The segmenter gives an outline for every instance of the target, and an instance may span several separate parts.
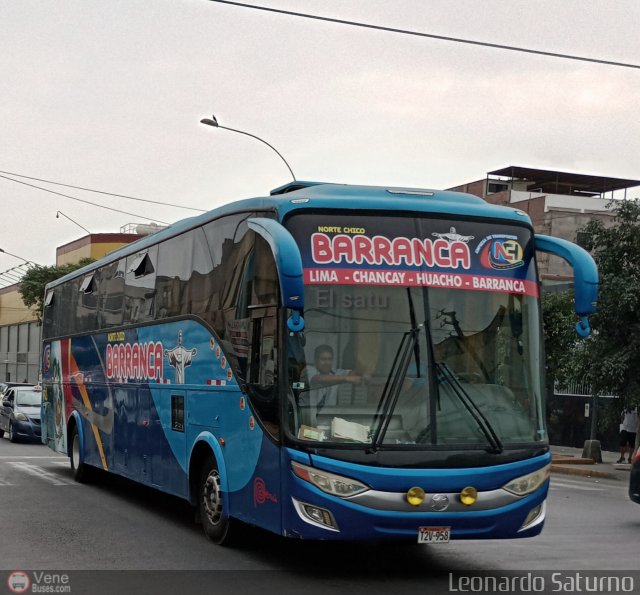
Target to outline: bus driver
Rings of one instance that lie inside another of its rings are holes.
[[[311,390],[300,395],[299,406],[311,408],[316,413],[326,406],[337,406],[338,385],[346,383],[358,385],[370,380],[368,374],[360,374],[356,372],[343,369],[333,369],[334,357],[333,348],[326,343],[317,347],[314,352],[314,365],[307,365],[303,372],[307,379]]]

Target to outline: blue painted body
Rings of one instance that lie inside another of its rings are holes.
[[[46,389],[42,440],[58,451],[67,453],[68,427],[76,423],[81,437],[81,454],[83,461],[187,499],[194,499],[190,491],[190,460],[198,445],[207,445],[218,461],[225,504],[225,513],[277,533],[314,539],[416,539],[417,527],[425,525],[452,526],[452,539],[526,537],[540,532],[542,523],[527,532],[516,533],[530,510],[546,498],[548,483],[514,503],[494,510],[459,513],[405,513],[376,511],[323,492],[295,476],[291,470],[291,459],[361,481],[378,490],[403,491],[418,483],[431,486],[434,491],[457,491],[471,483],[479,489],[497,489],[512,479],[548,465],[550,454],[494,467],[449,470],[366,467],[278,446],[263,430],[233,374],[218,339],[197,319],[183,319],[170,322],[44,342],[43,383]],[[244,200],[178,223],[116,251],[101,260],[49,284],[47,289],[224,215],[239,211],[269,213],[275,218],[255,217],[248,225],[267,240],[277,261],[283,307],[303,311],[302,259],[295,241],[280,223],[290,215],[307,209],[423,213],[497,220],[532,227],[527,215],[515,209],[491,205],[476,197],[447,191],[418,196],[384,188],[298,182],[300,189],[284,194],[278,188],[271,197]],[[160,344],[153,361],[155,377],[130,371],[129,377],[114,376],[114,359],[107,356],[108,348]],[[293,508],[292,497],[331,510],[342,532],[330,532],[304,522]],[[177,337],[181,334],[183,348],[193,353],[181,379],[172,365],[170,351],[178,348]],[[177,430],[172,415],[172,397],[184,398],[183,430]],[[579,269],[585,264],[573,259]]]

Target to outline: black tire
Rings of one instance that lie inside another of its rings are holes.
[[[198,493],[198,508],[199,518],[206,536],[217,545],[229,544],[230,538],[231,519],[225,515],[223,497],[218,468],[215,458],[211,454],[203,464],[201,472]]]
[[[0,429],[0,438],[2,438],[4,436],[5,432],[4,430]]]
[[[89,473],[89,469],[82,459],[80,449],[80,438],[76,427],[74,427],[71,434],[69,442],[69,454],[70,466],[74,480],[80,483],[83,483],[87,481]]]
[[[10,421],[9,426],[9,440],[13,443],[17,443],[18,441],[18,439],[16,435],[13,430],[13,426]]]

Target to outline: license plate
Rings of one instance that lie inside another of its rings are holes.
[[[433,544],[449,543],[451,531],[451,527],[419,527],[418,538],[418,543]]]

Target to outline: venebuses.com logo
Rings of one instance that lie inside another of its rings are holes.
[[[7,584],[11,592],[19,594],[24,593],[28,591],[31,585],[31,581],[29,576],[26,572],[22,571],[14,571],[7,577]]]
[[[56,573],[41,571],[33,571],[30,573],[21,570],[17,570],[10,573],[7,578],[7,585],[11,593],[22,594],[27,592],[36,593],[71,593],[70,579],[69,575],[65,573]]]

